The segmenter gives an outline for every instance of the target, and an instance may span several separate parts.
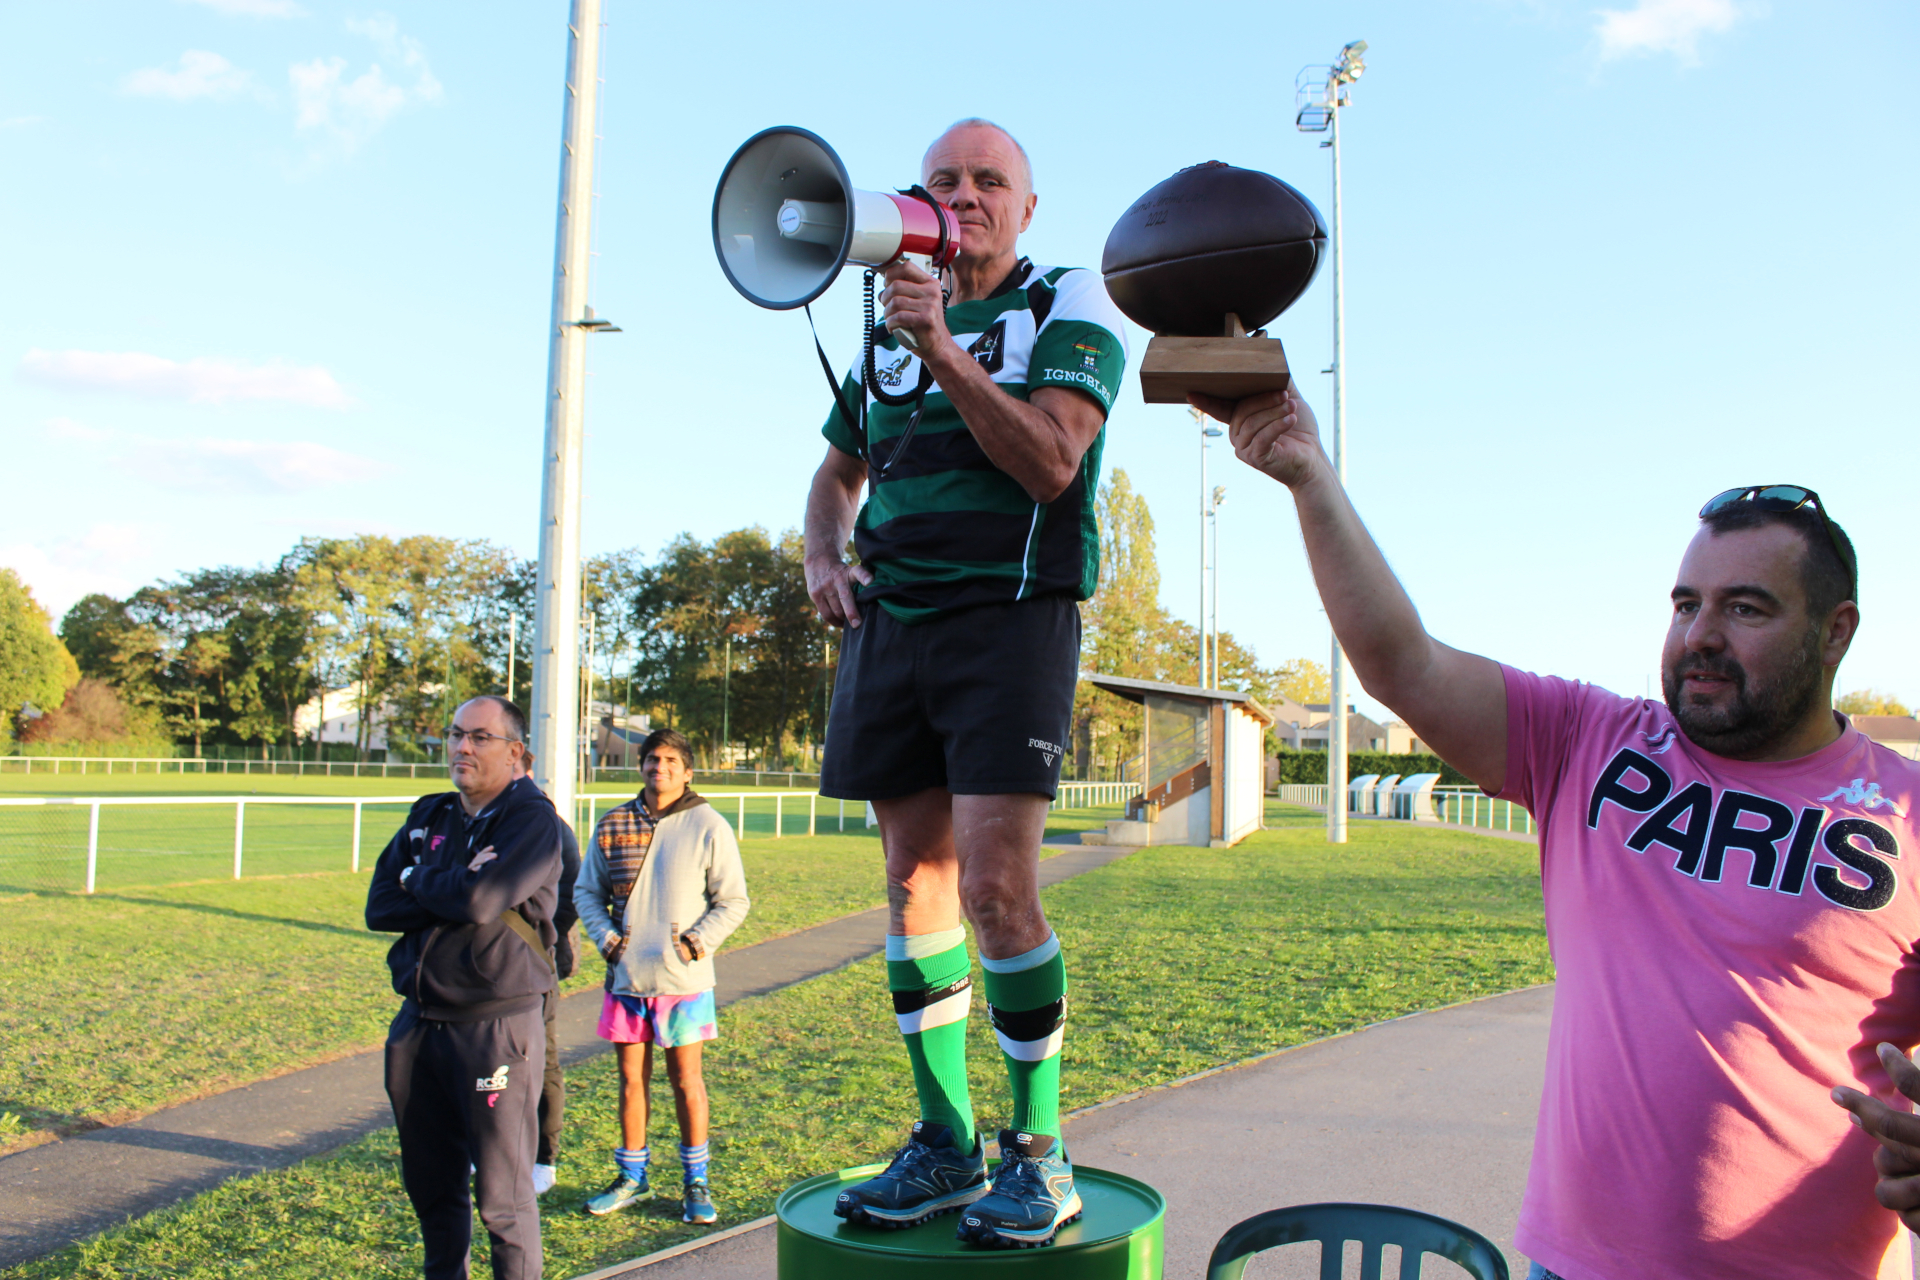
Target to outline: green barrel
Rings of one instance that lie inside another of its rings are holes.
[[[1074,1167],[1075,1184],[1084,1204],[1083,1217],[1061,1229],[1052,1245],[1035,1249],[990,1249],[956,1240],[957,1213],[941,1215],[915,1227],[896,1231],[847,1224],[832,1213],[840,1189],[878,1174],[886,1166],[875,1164],[810,1178],[789,1188],[777,1201],[778,1280],[892,1280],[908,1272],[946,1280],[990,1276],[1002,1280],[1045,1276],[1050,1280],[1161,1280],[1165,1202],[1150,1186],[1123,1175],[1083,1166]]]

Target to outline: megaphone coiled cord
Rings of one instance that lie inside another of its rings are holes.
[[[924,407],[924,399],[933,382],[930,369],[922,359],[915,391],[900,395],[887,392],[880,386],[875,365],[875,272],[870,269],[863,274],[863,317],[864,321],[862,371],[864,387],[874,400],[892,407],[913,404],[914,408],[906,427],[890,451],[885,463],[879,462],[874,455],[870,435],[868,401],[864,394],[861,399],[859,428],[862,444],[872,483],[879,483],[903,455],[914,435]]]

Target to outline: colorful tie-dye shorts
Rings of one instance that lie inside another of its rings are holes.
[[[717,1038],[716,1009],[713,989],[684,995],[638,996],[606,993],[597,1029],[600,1038],[619,1044],[656,1043],[665,1048],[679,1047]]]

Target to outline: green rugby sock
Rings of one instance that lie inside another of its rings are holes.
[[[934,934],[887,938],[887,976],[897,1019],[912,1067],[922,1120],[949,1126],[960,1151],[973,1151],[976,1133],[967,1080],[966,1031],[972,996],[969,959],[963,927]]]
[[[1056,935],[1051,935],[1046,943],[1023,955],[1004,960],[982,959],[985,987],[991,1020],[1003,1053],[1014,1102],[1012,1126],[1016,1131],[1059,1136],[1060,1062],[1066,1007],[1066,975]]]

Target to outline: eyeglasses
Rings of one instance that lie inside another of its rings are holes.
[[[1815,491],[1796,485],[1779,484],[1748,486],[1726,490],[1712,498],[1700,509],[1699,517],[1703,519],[1728,510],[1743,502],[1752,503],[1756,509],[1779,512],[1796,511],[1810,506],[1814,509],[1831,544],[1848,575],[1849,599],[1857,595],[1857,569],[1853,559],[1841,541],[1824,509],[1824,503]]]
[[[485,731],[469,731],[457,728],[449,728],[444,735],[449,746],[457,746],[464,741],[471,741],[476,748],[485,746],[493,741],[518,742],[522,739],[491,734]]]

